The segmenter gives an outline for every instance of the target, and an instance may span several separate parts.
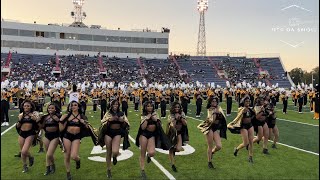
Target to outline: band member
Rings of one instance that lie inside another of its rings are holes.
[[[168,119],[167,129],[166,133],[171,142],[172,145],[169,150],[169,157],[172,167],[173,172],[177,172],[174,159],[175,153],[176,152],[184,151],[183,150],[182,145],[189,141],[188,131],[187,124],[186,116],[182,110],[182,106],[178,102],[174,102],[170,110],[170,115]]]
[[[148,101],[149,101],[149,98],[148,93],[149,92],[145,91],[143,92],[142,93],[142,104],[143,104]],[[150,100],[154,105],[154,100],[153,102],[151,98]]]
[[[314,94],[315,92],[311,89],[310,88],[308,94],[310,106],[310,112],[314,112],[313,103],[314,103],[314,99],[313,96],[314,98]]]
[[[55,172],[54,153],[59,143],[60,132],[59,131],[59,121],[61,116],[60,113],[60,109],[54,104],[52,103],[48,105],[47,114],[43,116],[42,117],[40,122],[39,123],[40,128],[44,130],[45,132],[45,137],[43,141],[44,142],[46,153],[47,151],[46,158],[46,172],[43,174],[46,176],[50,174]]]
[[[319,111],[320,107],[319,102],[320,102],[319,95],[319,91],[320,89],[318,84],[317,83],[314,95],[314,115],[313,119],[315,119],[319,120]]]
[[[200,117],[201,110],[202,106],[202,99],[200,94],[198,94],[196,98],[196,117]]]
[[[272,148],[276,148],[276,143],[278,142],[279,138],[279,132],[278,128],[276,124],[276,111],[274,109],[273,103],[272,105],[271,103],[267,112],[268,114],[267,119],[267,123],[269,130],[269,137],[271,138],[272,133],[274,136],[273,141]]]
[[[19,119],[16,125],[16,128],[19,134],[19,136],[18,141],[20,146],[23,165],[23,171],[21,172],[25,173],[28,171],[28,167],[26,161],[27,158],[29,158],[29,166],[31,167],[34,163],[34,157],[30,154],[29,150],[31,146],[36,134],[36,130],[38,130],[38,126],[37,124],[40,119],[40,118],[39,114],[35,111],[35,107],[33,103],[29,100],[25,100],[21,105],[23,110],[23,112],[19,114],[18,119]]]
[[[230,116],[231,115],[232,103],[232,95],[230,91],[230,88],[227,88],[225,92],[226,104],[227,102],[226,116]]]
[[[23,112],[22,103],[26,98],[26,90],[24,89],[20,89],[19,92],[18,90],[16,95],[18,98],[18,102],[20,110],[20,114],[21,113]]]
[[[107,148],[106,158],[107,166],[107,177],[110,178],[112,177],[111,172],[111,155],[113,158],[113,164],[116,165],[117,163],[117,156],[119,155],[120,141],[122,137],[124,137],[123,150],[127,149],[130,146],[128,138],[129,122],[127,118],[124,113],[120,111],[120,104],[118,100],[112,100],[110,110],[106,113],[104,117],[101,121],[101,124],[99,138],[99,144],[102,148],[105,144]]]
[[[298,100],[297,99],[298,103],[298,111],[301,115],[302,111],[303,101],[304,98],[302,93],[300,89],[297,94],[296,95],[296,96]]]
[[[45,95],[44,91],[42,87],[38,87],[37,90],[37,92],[36,92],[38,96],[37,95],[38,99],[38,106],[39,112],[43,112],[43,107],[45,100],[44,102]]]
[[[165,96],[163,95],[161,99],[160,105],[161,113],[161,118],[165,118],[166,116],[166,106],[168,102]]]
[[[275,92],[271,92],[270,94],[269,92],[270,99],[271,101],[271,105],[272,103],[275,107],[276,105],[276,96]]]
[[[285,91],[282,92],[280,97],[283,103],[283,111],[282,109],[283,114],[287,114],[288,99],[288,97]]]
[[[175,100],[175,93],[172,89],[172,91],[170,91],[170,105],[172,105],[172,104]]]
[[[124,92],[121,96],[121,109],[123,113],[124,111],[125,116],[128,117],[128,104],[129,96],[126,94]]]
[[[155,93],[155,109],[157,110],[159,105],[161,101],[161,96],[162,96],[160,91],[157,89],[156,88],[154,95]]]
[[[203,134],[207,136],[206,137],[208,147],[207,152],[208,162],[208,166],[210,169],[214,168],[212,161],[213,154],[214,154],[222,148],[221,139],[221,137],[226,139],[226,133],[227,127],[226,122],[226,118],[222,109],[218,104],[219,104],[219,99],[216,97],[212,97],[214,98],[209,98],[207,107],[208,111],[207,118],[205,121],[198,125],[198,129],[200,129]],[[215,144],[214,148],[213,146],[213,141]],[[216,131],[219,130],[219,132]]]
[[[269,154],[267,144],[268,146],[269,133],[269,129],[267,123],[266,125],[267,116],[269,115],[267,109],[271,106],[269,105],[273,103],[267,103],[270,101],[266,101],[268,98],[268,96],[266,96],[266,99],[265,102],[263,98],[260,98],[256,99],[255,107],[254,108],[256,116],[256,117],[253,122],[254,128],[257,133],[257,137],[254,138],[253,143],[258,142],[263,138],[263,153],[265,154]]]
[[[222,90],[220,88],[218,89],[218,93],[217,93],[219,98],[219,102],[222,102],[223,97],[222,93],[223,94]]]
[[[8,113],[10,108],[9,102],[10,96],[9,92],[8,92],[5,90],[1,90],[1,124],[2,122],[1,126],[9,126],[9,117]]]
[[[298,90],[294,91],[292,93],[293,98],[292,96],[294,102],[294,106],[297,106],[298,96],[299,96],[298,93],[299,95]]]
[[[202,90],[202,92],[201,93],[204,100],[207,100],[208,96],[207,91],[206,90]]]
[[[139,91],[138,90],[134,90],[132,93],[133,95],[134,109],[136,111],[138,111],[138,109],[140,101]]]
[[[79,100],[80,104],[83,109],[82,110],[82,111],[85,116],[87,105],[86,103],[88,102],[88,97],[85,92],[81,92],[80,95]]]
[[[240,103],[241,99],[240,94],[241,94],[241,90],[239,87],[236,91],[236,96],[235,97],[238,102],[240,108]]]
[[[103,89],[100,96],[101,100],[100,98],[101,106],[101,119],[103,119],[103,117],[107,110],[107,95],[105,91]]]
[[[61,101],[62,105],[64,105],[66,101],[66,95],[65,97],[66,94],[65,89],[61,87],[59,92],[60,94]]]
[[[56,91],[54,92],[53,93],[52,101],[60,110],[62,107],[60,95],[60,93]]]
[[[242,106],[238,109],[238,113],[235,119],[227,125],[227,126],[231,133],[233,133],[237,134],[241,133],[242,138],[243,142],[237,147],[234,150],[234,156],[237,156],[238,151],[244,147],[248,147],[249,153],[249,157],[248,159],[249,163],[253,163],[253,147],[254,129],[252,125],[252,120],[255,114],[253,110],[250,107],[250,98],[249,96],[245,96],[240,102],[240,106]]]
[[[72,158],[75,162],[76,160],[76,169],[80,169],[80,159],[79,154],[80,142],[81,138],[86,136],[91,135],[92,139],[94,142],[94,144],[97,144],[97,135],[94,134],[92,126],[88,123],[87,118],[83,113],[82,110],[81,106],[78,102],[74,101],[72,101],[68,106],[67,111],[68,109],[68,114],[62,116],[59,122],[59,129],[63,138],[64,152],[64,163],[66,168],[67,174],[67,180],[72,179],[72,177],[70,171],[70,158]],[[90,131],[90,133],[87,132]]]
[[[147,151],[147,163],[151,163],[151,159],[155,154],[155,147],[160,148],[165,150],[169,150],[169,147],[171,147],[170,143],[165,134],[162,128],[160,119],[159,119],[157,114],[155,111],[154,106],[151,101],[147,101],[143,106],[141,118],[141,121],[138,133],[136,139],[136,144],[139,148],[140,145],[140,161],[141,175],[142,179],[146,179],[147,178],[144,168],[145,170],[145,156]]]
[[[17,94],[18,90],[20,89],[16,86],[12,88],[11,91],[12,96],[14,105],[16,107],[18,107],[18,100],[16,92]]]
[[[303,95],[302,93],[303,99],[303,106],[306,107],[308,100],[308,95],[307,91],[303,91]]]
[[[93,89],[93,93],[92,91],[91,95],[93,103],[93,112],[95,113],[97,111],[98,99],[98,93],[97,89]]]
[[[185,93],[181,93],[181,95],[180,99],[183,110],[183,111],[185,114],[186,116],[188,111],[188,106],[189,100],[190,102],[189,95],[188,97]]]

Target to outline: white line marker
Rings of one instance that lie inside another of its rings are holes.
[[[151,161],[167,176],[170,180],[175,180],[174,176],[161,165],[155,158],[151,157]],[[135,144],[136,141],[129,135],[129,139]]]
[[[281,143],[278,142],[277,144],[278,144],[289,147],[290,148],[291,148],[305,152],[319,156],[319,153],[314,153],[316,152],[309,151],[302,149],[296,147]],[[271,142],[274,142],[270,140],[268,140]]]
[[[295,123],[307,125],[312,126],[319,127],[319,125],[317,125],[306,123],[295,121],[293,121],[285,119],[277,118],[278,120],[290,122]]]
[[[318,125],[317,125],[306,123],[295,121],[285,119],[279,118],[277,118],[277,120],[290,122],[295,123],[307,125],[318,127],[320,126]],[[235,111],[231,111],[236,113],[238,112]]]
[[[314,152],[302,149],[296,147],[281,143],[278,142],[277,144],[278,144],[289,147],[290,148],[291,148],[305,152],[312,154],[320,156],[319,155],[319,154]],[[203,120],[198,119],[188,116],[186,117],[199,121],[203,122],[201,121]],[[271,142],[274,142],[270,140],[268,140]]]
[[[2,131],[1,136],[5,134],[7,132],[14,127],[15,127],[16,123],[14,123],[14,124],[3,132]]]

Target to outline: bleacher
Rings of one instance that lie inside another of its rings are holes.
[[[270,76],[267,80],[258,78],[259,74],[259,68],[255,66],[257,65],[253,58],[240,57],[218,56],[203,57],[197,56],[190,57],[184,57],[176,58],[176,61],[180,67],[180,70],[186,70],[192,82],[198,81],[205,84],[213,82],[217,85],[224,87],[227,80],[233,83],[241,82],[245,80],[248,82],[256,83],[259,81],[267,83],[268,81],[274,84],[278,83],[279,87],[290,87],[291,85],[285,74],[284,68],[283,68],[279,58],[259,58],[255,60],[259,60],[261,69],[268,71]],[[175,64],[172,59],[147,59],[141,58],[140,61],[144,66],[146,71],[151,71],[152,72],[145,75],[140,73],[140,66],[135,58],[103,57],[103,64],[109,75],[106,80],[115,80],[127,82],[133,81],[139,81],[143,78],[147,78],[148,81],[160,81],[165,82],[167,78],[155,79],[159,74],[163,76],[163,71],[166,71],[166,76],[171,78],[171,80],[181,81],[183,79],[179,75],[178,67]],[[83,72],[88,74],[91,73],[97,76],[99,75],[98,64],[98,57],[80,56],[59,56],[62,70],[66,69],[66,66],[74,68],[77,72],[72,72],[80,77]],[[55,55],[32,55],[12,53],[12,62],[15,69],[19,66],[19,62],[28,62],[30,67],[37,69],[38,68],[43,69],[42,64],[46,65],[44,72],[49,72],[49,66],[51,68],[55,66]],[[229,78],[220,78],[218,74],[217,70],[224,70],[227,74]],[[8,53],[1,53],[1,65],[4,65],[7,58]],[[86,69],[89,64],[91,68]],[[48,80],[51,78],[45,78]]]

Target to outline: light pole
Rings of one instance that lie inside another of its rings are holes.
[[[199,29],[198,36],[197,51],[197,55],[207,56],[206,55],[206,41],[205,24],[205,12],[207,11],[208,7],[208,0],[198,0],[198,3],[197,8],[200,14]]]

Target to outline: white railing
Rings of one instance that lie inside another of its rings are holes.
[[[238,57],[255,58],[279,58],[280,56],[280,54],[278,53],[268,53],[254,54],[240,53],[221,52],[208,52],[207,51],[206,56],[221,56]],[[172,51],[171,50],[170,55],[178,55],[178,56],[182,54],[184,55],[197,56],[198,56],[196,52],[180,51]]]

